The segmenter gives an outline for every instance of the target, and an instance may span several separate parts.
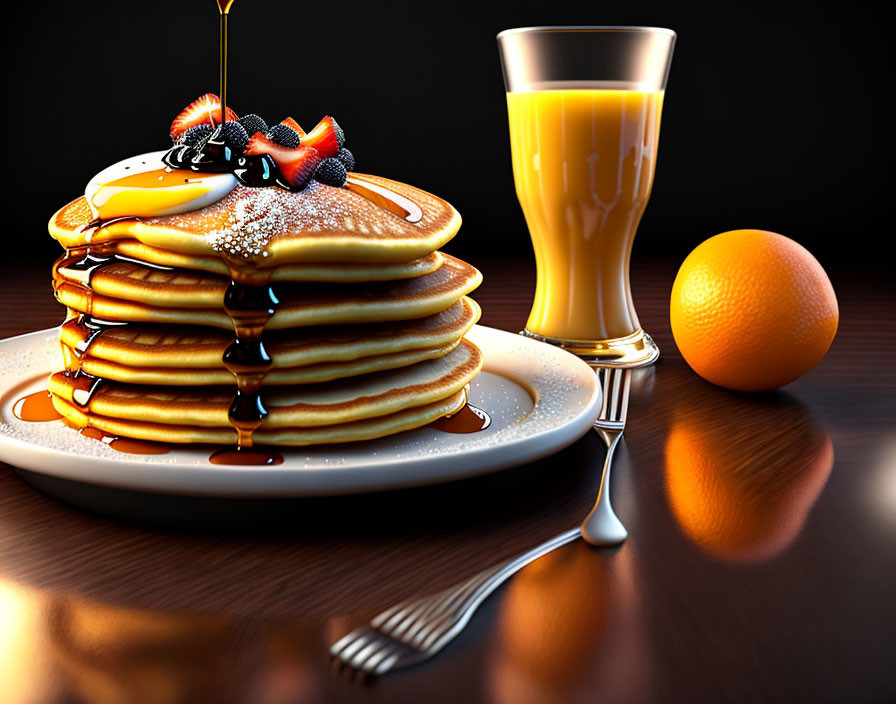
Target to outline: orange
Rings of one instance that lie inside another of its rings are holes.
[[[739,391],[759,391],[776,389],[802,376],[824,356],[834,338],[839,318],[838,304],[831,282],[817,260],[797,242],[776,233],[750,229],[730,231],[709,238],[692,251],[681,266],[672,289],[670,314],[673,336],[682,356],[697,374],[717,385]]]

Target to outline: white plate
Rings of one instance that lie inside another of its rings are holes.
[[[141,491],[210,496],[259,497],[341,494],[437,483],[487,473],[542,458],[571,444],[587,432],[600,411],[600,389],[593,371],[574,355],[540,342],[491,328],[476,325],[467,336],[484,352],[484,370],[472,381],[470,403],[489,412],[493,423],[486,429],[473,434],[452,434],[427,427],[372,441],[348,444],[283,449],[284,463],[276,466],[222,466],[209,463],[209,446],[174,446],[167,455],[133,455],[117,452],[98,440],[85,437],[57,421],[34,423],[17,419],[12,410],[18,398],[41,389],[48,374],[62,367],[56,328],[0,340],[0,460],[26,470],[65,479]]]

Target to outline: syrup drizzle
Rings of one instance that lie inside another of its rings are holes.
[[[53,406],[51,394],[47,391],[40,391],[27,395],[17,400],[13,408],[13,412],[16,418],[28,422],[47,422],[60,419],[63,416]]]
[[[62,422],[67,426],[75,430],[85,437],[93,439],[103,443],[112,449],[125,454],[150,455],[157,455],[168,454],[171,448],[161,443],[125,438],[107,434],[100,430],[89,425],[82,427],[67,418],[63,418]]]
[[[403,218],[411,223],[419,222],[423,216],[422,208],[414,202],[395,192],[371,182],[357,180],[349,176],[346,183],[346,188],[362,196],[381,207]]]
[[[451,415],[443,417],[431,423],[430,427],[443,432],[462,434],[478,432],[486,429],[491,425],[492,419],[486,411],[467,403],[458,411]]]
[[[161,443],[150,442],[108,435],[102,431],[90,426],[79,429],[81,435],[100,441],[116,451],[128,454],[149,455],[157,455],[168,454],[171,448]]]
[[[228,261],[233,276],[224,298],[224,307],[233,324],[235,339],[224,352],[222,360],[224,365],[234,376],[237,388],[228,413],[229,420],[237,432],[237,453],[253,446],[253,432],[263,423],[268,414],[261,397],[261,386],[263,378],[273,364],[262,340],[264,327],[274,314],[279,301],[269,283],[270,271],[261,276],[244,268],[238,270],[233,262]]]
[[[117,261],[126,261],[143,264],[159,269],[168,270],[172,268],[142,262],[116,254],[116,242],[70,249],[55,262],[53,270],[53,289],[58,300],[62,291],[75,289],[83,296],[85,311],[76,313],[62,325],[77,333],[79,340],[74,347],[61,342],[65,367],[64,374],[69,377],[73,386],[73,402],[84,409],[101,386],[103,379],[83,372],[81,366],[90,346],[109,327],[126,324],[99,320],[93,317],[93,290],[91,285],[94,275],[103,267]],[[88,229],[91,234],[115,222],[137,218],[117,218],[105,221],[96,219],[78,229],[82,232]]]
[[[66,320],[62,326],[62,332],[66,337],[77,336],[77,342],[73,345],[61,340],[66,372],[76,374],[80,371],[91,345],[106,331],[111,328],[124,326],[128,323],[100,320],[85,314],[80,314]]]
[[[284,460],[283,456],[277,452],[264,450],[260,448],[245,449],[237,449],[225,448],[212,453],[209,459],[210,463],[220,465],[257,466],[272,466],[282,464]]]

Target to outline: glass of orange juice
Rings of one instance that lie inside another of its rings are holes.
[[[512,160],[516,192],[532,238],[537,268],[535,300],[523,334],[557,345],[599,364],[634,367],[652,364],[660,356],[657,346],[640,325],[632,299],[629,280],[630,256],[636,231],[650,194],[655,170],[662,105],[676,34],[660,27],[535,27],[506,30],[497,35],[507,93]]]

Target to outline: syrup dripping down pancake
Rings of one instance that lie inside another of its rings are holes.
[[[340,381],[304,386],[271,388],[264,393],[263,400],[268,413],[258,432],[288,432],[297,429],[335,426],[387,416],[442,402],[460,393],[482,368],[482,354],[474,345],[465,340],[446,356],[390,371],[379,372]],[[228,410],[233,395],[226,390],[211,387],[183,389],[138,386],[102,381],[85,403],[77,403],[77,382],[61,372],[50,376],[49,389],[54,397],[54,405],[60,413],[79,425],[89,424],[102,430],[130,437],[154,439],[138,433],[140,424],[151,424],[156,431],[158,426],[182,426],[224,430],[220,440],[201,441],[233,443],[235,430],[229,425]],[[135,427],[127,430],[99,425],[99,419]],[[195,442],[188,431],[181,431],[192,438],[176,442]]]
[[[479,318],[480,309],[472,299],[464,298],[441,313],[412,321],[348,326],[334,326],[275,331],[266,336],[265,347],[272,360],[271,369],[261,382],[266,385],[316,382],[399,367],[448,354]],[[92,328],[73,319],[60,327],[60,340],[80,362],[80,369],[88,374],[127,383],[175,385],[179,386],[233,384],[233,376],[223,363],[224,352],[233,341],[233,335],[220,330],[179,326],[130,325]]]
[[[85,227],[94,218],[85,198],[79,198],[57,212],[49,223],[49,232],[67,250],[121,239],[135,239],[151,247],[189,256],[215,257],[231,243],[239,240],[240,246],[234,257],[256,258],[258,266],[268,268],[287,264],[321,262],[405,263],[428,255],[449,241],[461,226],[461,216],[449,203],[431,194],[408,185],[375,176],[352,174],[352,178],[368,195],[346,188],[335,188],[314,182],[302,191],[295,193],[276,188],[256,189],[238,186],[218,202],[196,211],[156,218],[121,220],[98,229]],[[411,222],[401,208],[380,197],[370,197],[372,190],[363,188],[364,183],[395,197],[398,202],[409,200],[420,216]]]
[[[203,325],[230,330],[234,324],[222,305],[229,280],[209,273],[179,270],[165,271],[130,262],[113,262],[97,269],[89,280],[92,292],[85,289],[83,273],[60,269],[56,293],[58,300],[72,310],[106,320],[126,322],[170,323]],[[468,264],[448,255],[444,255],[444,264],[435,272],[410,279],[360,284],[324,284],[282,283],[275,287],[280,302],[275,313],[266,326],[266,331],[302,326],[406,320],[432,315],[446,309],[478,286],[482,279],[480,272]]]

